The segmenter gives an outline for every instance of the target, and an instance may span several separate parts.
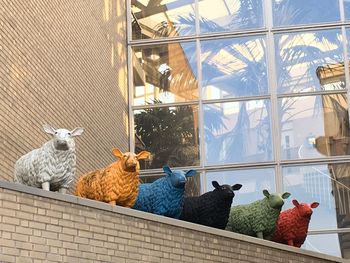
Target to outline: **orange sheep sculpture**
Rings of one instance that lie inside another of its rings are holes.
[[[150,156],[150,152],[144,151],[137,154],[129,152],[123,153],[115,147],[112,151],[113,155],[121,159],[111,164],[105,168],[100,169],[81,176],[78,180],[75,193],[77,196],[109,203],[113,205],[118,205],[126,207],[132,207],[137,199],[139,180],[139,170],[140,172],[139,160],[146,159]]]

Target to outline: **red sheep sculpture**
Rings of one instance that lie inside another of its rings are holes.
[[[312,208],[315,208],[319,206],[319,202],[314,202],[310,204],[304,203],[299,203],[295,198],[292,202],[295,207],[281,212],[278,219],[274,236],[272,240],[279,243],[286,244],[296,247],[301,247],[305,240],[307,235],[309,223],[313,212]]]

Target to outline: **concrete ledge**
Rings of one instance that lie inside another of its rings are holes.
[[[55,192],[48,192],[41,189],[30,187],[16,183],[4,181],[0,181],[0,188],[6,189],[19,192],[33,195],[56,200],[93,208],[118,214],[151,221],[201,232],[231,239],[248,242],[248,243],[295,253],[333,262],[350,262],[350,260],[348,260],[302,249],[300,249],[284,245],[273,242],[247,236],[204,226],[179,220],[156,215],[135,210],[118,206],[112,206],[105,203],[87,199],[80,198],[72,195],[65,195]]]

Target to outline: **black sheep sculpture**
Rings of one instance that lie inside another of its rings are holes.
[[[238,190],[243,186],[240,184],[236,184],[232,186],[228,185],[219,185],[217,181],[212,181],[212,185],[213,185],[215,189],[200,196],[196,197],[185,197],[184,202],[182,213],[179,219],[186,221],[203,225],[220,229],[225,229],[228,219],[232,202],[235,195],[234,191]]]

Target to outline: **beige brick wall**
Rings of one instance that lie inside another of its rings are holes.
[[[42,145],[50,137],[42,131],[42,124],[48,123],[54,126],[72,129],[77,126],[85,127],[85,133],[76,139],[78,172],[80,174],[106,165],[114,160],[111,151],[112,147],[120,147],[123,151],[128,150],[127,113],[127,92],[125,4],[125,0],[37,0],[33,1],[1,0],[0,5],[0,179],[12,180],[14,162],[23,154]]]
[[[116,262],[120,263],[135,262],[193,262],[197,263],[228,262],[238,262],[295,263],[300,262],[314,263],[347,262],[341,259],[307,251],[232,233],[150,214],[75,197],[41,190],[7,182],[0,182],[0,262],[26,262],[30,263],[71,262]]]

